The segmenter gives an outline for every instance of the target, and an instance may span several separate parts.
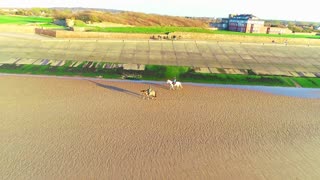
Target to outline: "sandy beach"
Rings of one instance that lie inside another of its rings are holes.
[[[98,80],[60,79],[55,78],[0,76],[0,179],[237,179],[272,180],[295,179],[320,179],[320,100],[281,96],[255,91],[237,89],[186,85],[179,91],[169,91],[165,84],[150,84],[157,92],[158,96],[156,100],[142,100],[139,91],[148,88],[149,84]]]

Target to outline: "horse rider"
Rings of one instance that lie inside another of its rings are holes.
[[[173,82],[173,85],[175,85],[177,81],[176,78],[175,76],[172,82]]]
[[[149,96],[152,90],[150,86],[149,87],[147,90],[147,93]]]

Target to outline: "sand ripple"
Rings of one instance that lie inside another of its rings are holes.
[[[246,90],[189,86],[185,85],[182,91],[169,91],[165,85],[152,85],[158,92],[158,100],[142,100],[139,95],[139,90],[148,87],[148,85],[135,83],[24,77],[0,77],[0,179],[159,179],[320,179],[320,104],[318,99],[307,99],[279,96]]]

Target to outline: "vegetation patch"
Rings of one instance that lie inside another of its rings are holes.
[[[296,78],[292,78],[293,80],[303,87],[312,88],[320,87],[320,78],[300,78],[294,77]]]
[[[120,33],[134,33],[153,34],[166,34],[174,32],[189,32],[208,33],[212,33],[212,30],[207,29],[198,27],[170,27],[156,26],[153,26],[149,27],[105,27],[107,28],[99,27],[93,27],[88,30],[88,31],[97,32],[101,32]]]
[[[67,29],[67,27],[57,25],[53,23],[53,19],[49,17],[44,17],[26,16],[12,16],[0,15],[0,24],[19,25],[34,25],[47,29]]]
[[[10,16],[0,15],[0,24],[26,24],[39,23],[48,24],[53,22],[53,19],[48,17],[41,17],[23,16]]]
[[[211,74],[201,73],[189,72],[180,76],[183,81],[197,82],[204,83],[230,84],[249,85],[255,85],[274,86],[278,86],[293,87],[294,85],[293,83],[286,80],[282,77],[278,76],[266,76],[250,75],[246,75],[224,74]]]

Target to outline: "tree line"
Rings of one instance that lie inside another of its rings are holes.
[[[294,32],[320,32],[320,31],[315,29],[316,28],[320,26],[320,22],[311,22],[299,21],[295,21],[277,20],[265,20],[265,25],[273,27],[277,27],[284,28],[286,27]]]

